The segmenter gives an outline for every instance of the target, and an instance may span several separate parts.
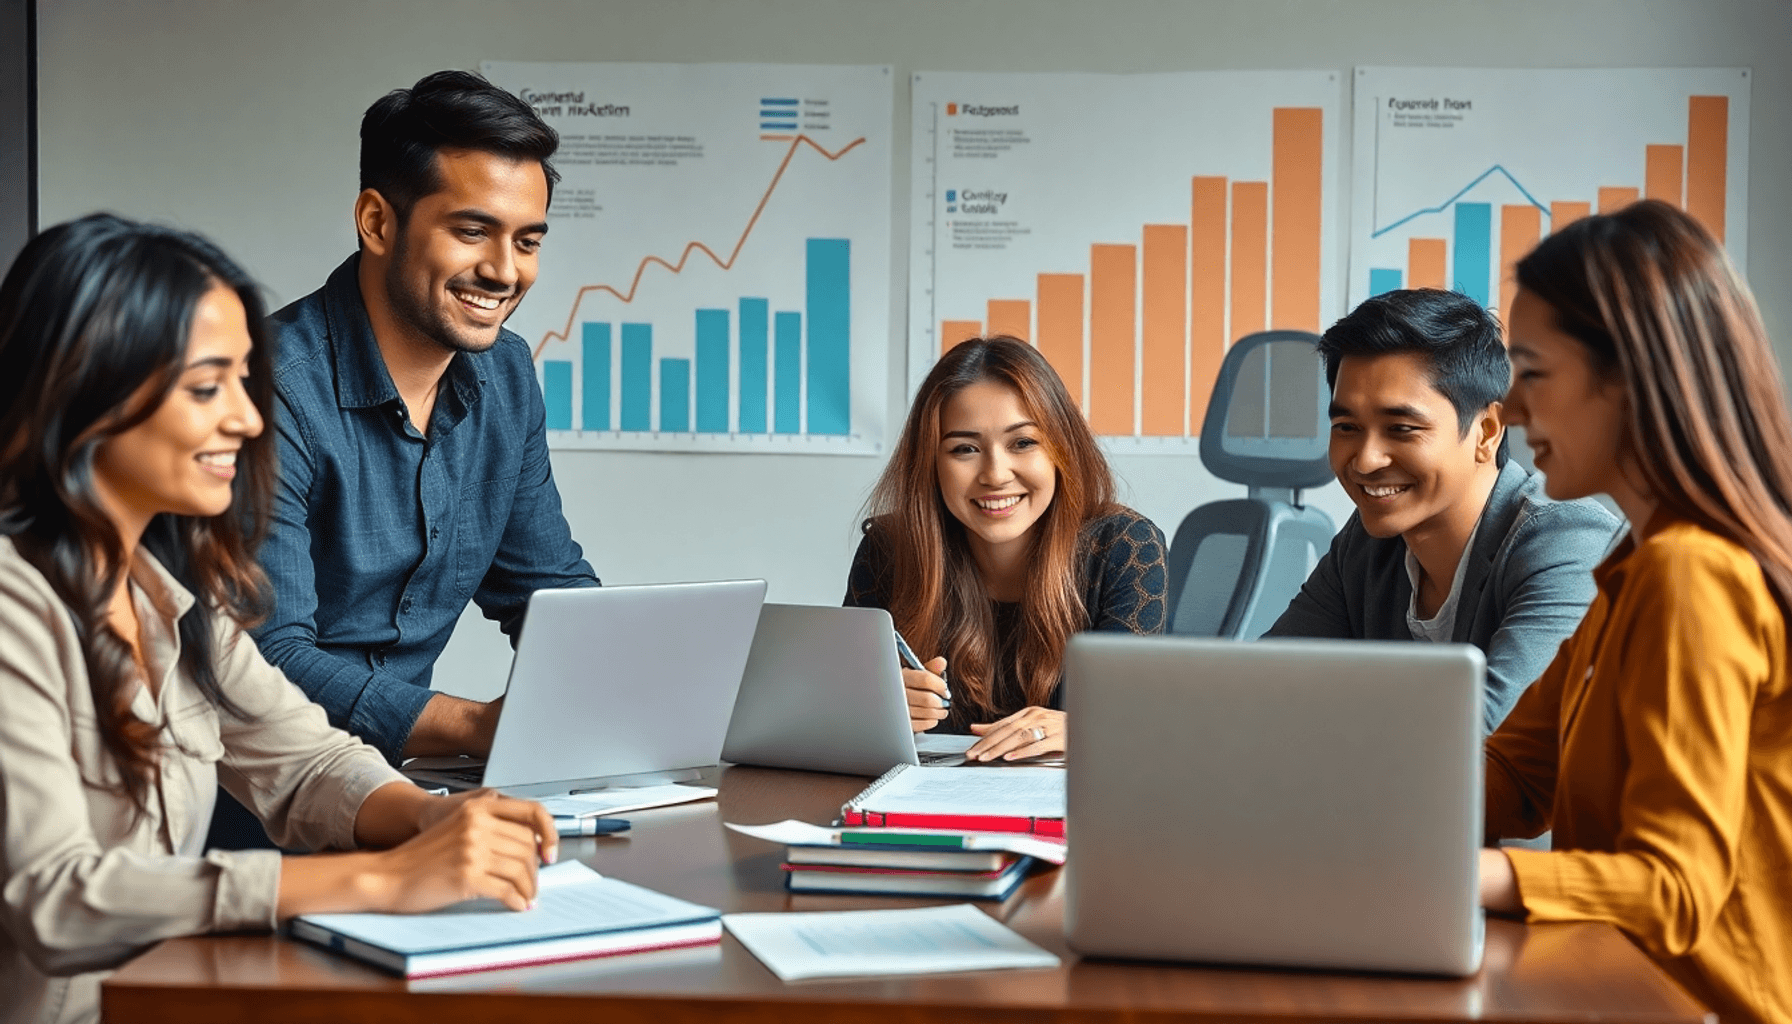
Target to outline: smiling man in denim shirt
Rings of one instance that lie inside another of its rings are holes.
[[[275,313],[277,427],[281,476],[272,531],[260,554],[275,590],[274,612],[253,634],[266,657],[327,710],[331,722],[364,738],[394,762],[408,756],[488,753],[500,708],[431,691],[431,672],[469,599],[515,641],[530,594],[537,589],[599,585],[565,521],[549,463],[543,402],[527,343],[501,326],[535,279],[555,174],[549,163],[559,139],[524,102],[473,74],[440,72],[377,100],[361,123],[361,189],[353,211],[360,249],[337,268],[322,288]]]

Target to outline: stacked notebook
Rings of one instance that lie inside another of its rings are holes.
[[[872,894],[1003,900],[1018,887],[1036,861],[1063,863],[1064,844],[1020,835],[981,835],[925,830],[847,828],[831,829],[791,821],[763,826],[728,825],[731,829],[769,841],[786,843],[786,886],[793,892]]]
[[[426,914],[315,914],[296,917],[290,925],[293,936],[346,954],[410,979],[489,969],[515,967],[720,942],[720,912],[615,879],[604,877],[574,860],[541,870],[536,906],[525,912],[511,912],[495,901],[477,901]]]
[[[1019,832],[1051,837],[1064,837],[1066,790],[1064,769],[1041,767],[934,767],[898,764],[842,807],[840,820],[847,826],[897,827],[985,832]]]

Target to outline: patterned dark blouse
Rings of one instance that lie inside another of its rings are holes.
[[[1090,618],[1084,630],[1161,634],[1166,627],[1167,591],[1166,542],[1163,534],[1150,519],[1122,506],[1119,511],[1088,523],[1081,532],[1083,555],[1078,569],[1084,604]],[[972,721],[992,721],[1022,709],[1027,704],[1018,680],[1014,677],[1012,640],[1016,638],[1021,617],[1019,603],[992,602],[998,639],[997,676],[992,687],[993,713],[971,718],[969,706],[959,703],[936,731],[947,733],[966,733]],[[845,606],[888,608],[891,586],[888,560],[873,521],[853,558]],[[1062,709],[1062,679],[1050,697],[1049,707]]]

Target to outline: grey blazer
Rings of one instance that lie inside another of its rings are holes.
[[[1491,491],[1464,575],[1452,640],[1477,645],[1488,659],[1483,726],[1489,734],[1500,724],[1525,688],[1539,676],[1581,620],[1596,591],[1591,572],[1614,543],[1624,523],[1592,500],[1552,501],[1543,494],[1543,478],[1508,460]],[[1401,537],[1379,539],[1369,536],[1354,512],[1294,599],[1265,636],[1411,641],[1406,617],[1413,591],[1405,565],[1407,546]]]

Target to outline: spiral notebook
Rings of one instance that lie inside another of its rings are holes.
[[[1045,836],[1063,836],[1066,800],[1065,771],[1052,767],[940,767],[900,764],[890,770],[842,807],[842,822],[848,825],[881,826],[1029,833]]]

